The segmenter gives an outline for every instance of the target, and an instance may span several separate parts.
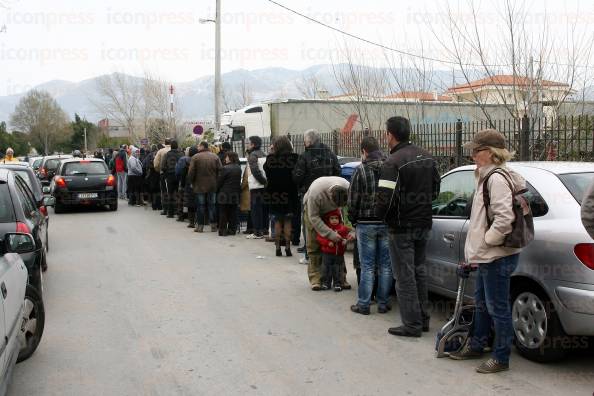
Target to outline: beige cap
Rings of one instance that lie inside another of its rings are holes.
[[[464,144],[463,147],[466,149],[473,150],[480,147],[490,147],[502,149],[506,148],[505,145],[505,138],[503,134],[494,129],[487,129],[479,132],[475,134],[472,140]]]

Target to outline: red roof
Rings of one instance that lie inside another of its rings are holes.
[[[407,100],[430,101],[450,101],[454,100],[449,96],[445,95],[440,95],[433,93],[428,92],[412,91],[405,91],[384,97],[387,99],[402,99]]]
[[[565,87],[569,88],[568,84],[546,80],[534,80],[524,76],[502,75],[496,75],[473,81],[469,83],[450,87],[447,92],[453,93],[453,92],[477,89],[487,86],[493,85],[504,86],[522,86],[526,87],[532,85],[552,87]]]

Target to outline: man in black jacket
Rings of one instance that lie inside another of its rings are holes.
[[[293,171],[293,181],[296,183],[299,190],[301,206],[301,212],[303,212],[303,197],[313,182],[320,177],[331,176],[340,176],[341,172],[340,165],[336,156],[329,147],[320,142],[319,135],[315,130],[312,129],[305,132],[304,137],[305,152],[301,154]],[[301,216],[294,216],[292,225],[293,233],[293,245],[299,245],[299,232],[301,228]],[[297,250],[306,254],[307,261],[307,251],[305,245]],[[306,241],[305,228],[303,229],[304,241]]]
[[[420,337],[423,331],[429,331],[428,293],[427,288],[425,257],[425,250],[432,223],[432,201],[438,196],[440,179],[435,161],[429,153],[409,142],[410,126],[408,119],[401,117],[392,117],[386,122],[388,142],[391,154],[382,167],[376,198],[376,215],[386,223],[390,230],[390,253],[400,309],[402,325],[389,329],[389,333],[397,336]]]
[[[179,182],[176,177],[175,172],[175,168],[179,159],[183,156],[183,152],[178,148],[178,144],[176,140],[171,140],[170,145],[171,149],[165,154],[161,163],[161,170],[165,180],[167,202],[166,200],[164,211],[166,209],[168,218],[173,218],[175,213],[176,204],[178,199]]]

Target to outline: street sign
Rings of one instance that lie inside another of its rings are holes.
[[[196,135],[201,135],[204,131],[204,129],[202,125],[199,124],[195,126],[194,125],[193,132]]]

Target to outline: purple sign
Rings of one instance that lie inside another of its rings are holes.
[[[201,135],[204,131],[203,126],[198,124],[193,129],[193,134],[197,135]]]

